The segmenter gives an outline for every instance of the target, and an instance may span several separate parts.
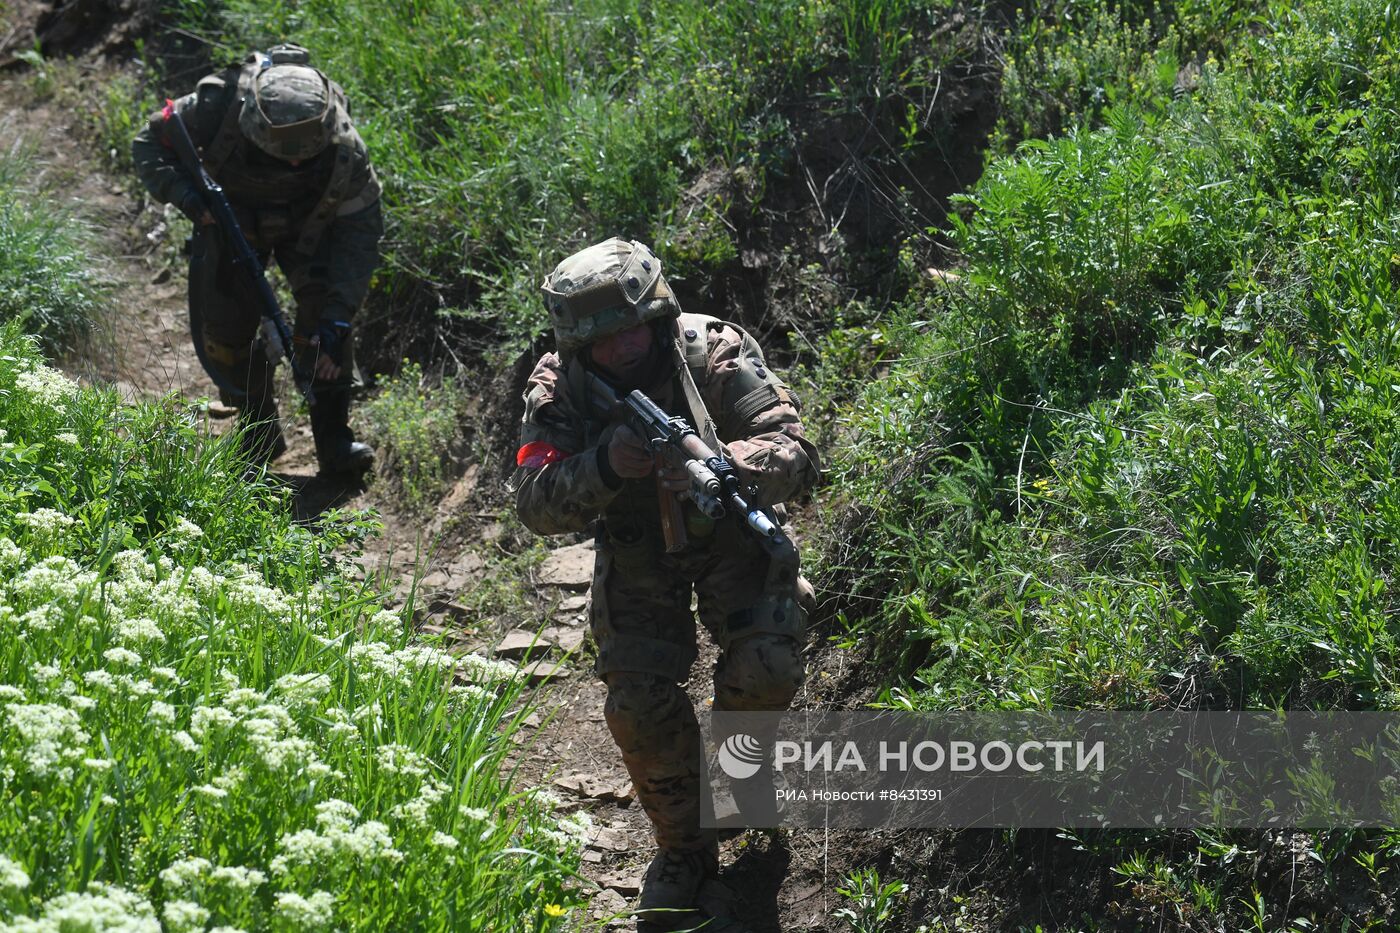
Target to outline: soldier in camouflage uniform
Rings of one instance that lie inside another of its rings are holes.
[[[373,463],[373,449],[357,441],[348,425],[349,394],[354,374],[351,322],[368,291],[382,233],[380,188],[363,143],[351,123],[342,89],[310,65],[306,50],[284,44],[199,80],[195,91],[174,102],[211,176],[222,186],[249,241],[264,263],[274,258],[289,282],[296,304],[294,341],[308,371],[313,373],[316,400],[310,415],[319,464],[326,472],[362,472]],[[274,367],[260,333],[261,309],[255,293],[205,207],[194,182],[171,146],[163,111],[154,115],[132,144],[133,159],[143,183],[157,200],[175,205],[194,222],[189,265],[190,324],[196,351],[227,404],[238,407],[248,453],[263,462],[285,451],[272,379]]]
[[[688,485],[678,471],[659,467],[640,437],[590,398],[586,373],[595,372],[622,393],[639,387],[671,414],[681,414],[731,460],[759,506],[772,507],[809,489],[819,477],[818,453],[804,435],[795,398],[766,364],[758,344],[738,326],[714,318],[682,313],[663,277],[659,260],[642,244],[613,238],[560,262],[542,287],[557,339],[557,352],[543,355],[529,380],[515,483],[519,517],[541,535],[580,531],[599,518],[590,623],[599,648],[596,672],[608,685],[604,715],[652,824],[660,851],[646,873],[641,902],[642,911],[688,910],[704,878],[718,870],[715,830],[699,827],[705,753],[695,713],[682,686],[697,655],[692,590],[697,597],[699,617],[722,651],[714,675],[714,707],[725,710],[786,710],[803,680],[803,612],[797,607],[795,569],[775,594],[766,551],[737,516],[709,519],[687,501],[684,506],[688,544],[671,554],[663,544],[659,499]]]

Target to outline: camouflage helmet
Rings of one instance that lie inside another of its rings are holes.
[[[545,306],[553,324],[558,352],[566,357],[595,340],[651,320],[679,315],[680,309],[661,273],[661,261],[642,243],[613,237],[574,254],[560,262],[542,285]]]
[[[253,77],[239,117],[241,133],[260,149],[273,157],[286,161],[311,159],[325,149],[333,140],[338,122],[343,120],[337,98],[330,81],[319,71],[302,62],[280,62],[275,59],[266,60]]]

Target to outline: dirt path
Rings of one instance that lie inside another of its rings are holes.
[[[317,477],[313,443],[305,416],[284,418],[289,451],[273,465],[275,478],[293,489],[299,518],[309,519],[332,507],[375,509],[383,517],[384,533],[367,543],[362,565],[406,598],[416,579],[418,615],[423,629],[458,638],[463,647],[521,661],[534,678],[537,708],[516,760],[518,786],[548,785],[563,801],[562,810],[587,809],[597,829],[584,854],[583,875],[599,885],[588,912],[597,921],[623,912],[633,903],[643,870],[653,851],[649,823],[633,797],[629,781],[602,717],[604,688],[589,672],[585,601],[592,560],[587,544],[560,548],[539,572],[538,610],[516,619],[474,619],[462,611],[459,597],[491,572],[478,553],[494,529],[462,534],[432,550],[456,511],[471,509],[478,477],[470,468],[428,519],[399,514],[380,481],[346,486]],[[165,210],[142,199],[129,179],[113,178],[84,145],[73,115],[50,103],[31,101],[22,73],[0,73],[0,146],[25,145],[39,157],[44,172],[92,225],[98,253],[94,258],[111,284],[114,315],[100,326],[87,352],[64,363],[71,375],[88,382],[115,386],[127,400],[176,395],[204,413],[210,431],[226,431],[234,412],[206,399],[215,392],[193,353],[187,330],[184,269]],[[820,834],[749,832],[722,843],[723,877],[705,890],[711,913],[741,919],[755,933],[783,930],[837,930],[825,919],[833,908],[830,842]],[[698,710],[708,703],[715,649],[706,643],[688,688]],[[543,630],[551,646],[537,668],[519,651],[521,634]],[[612,921],[610,928],[632,929],[630,921]],[[816,697],[806,696],[797,703],[811,706]],[[813,670],[815,684],[826,675]]]

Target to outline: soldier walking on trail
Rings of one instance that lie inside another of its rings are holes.
[[[309,63],[309,54],[300,47],[282,44],[208,76],[172,105],[187,127],[209,173],[224,190],[245,236],[263,264],[273,257],[290,283],[296,306],[293,341],[301,366],[314,375],[311,423],[319,465],[324,473],[363,472],[373,464],[373,449],[357,441],[348,425],[350,390],[354,377],[352,321],[368,291],[382,233],[379,185],[361,139],[351,123],[342,89]],[[272,378],[274,367],[260,329],[262,307],[250,280],[235,266],[233,249],[214,224],[194,180],[172,147],[166,112],[161,112],[135,137],[131,152],[145,188],[159,201],[173,204],[194,221],[189,267],[189,320],[196,352],[226,403],[239,409],[246,452],[259,463],[274,459],[285,450]]]
[[[768,510],[812,487],[819,475],[818,453],[803,433],[795,398],[766,364],[759,345],[738,326],[711,317],[682,313],[661,273],[661,263],[645,245],[613,238],[566,258],[545,281],[542,292],[556,334],[557,352],[542,356],[529,380],[515,483],[519,516],[537,534],[581,531],[598,518],[590,623],[599,649],[596,672],[608,687],[604,715],[654,830],[659,852],[646,872],[640,905],[643,919],[665,922],[663,911],[689,911],[704,879],[717,873],[716,830],[700,828],[705,753],[695,712],[682,686],[697,655],[692,591],[698,599],[698,616],[721,650],[714,674],[714,706],[720,710],[786,710],[803,681],[804,613],[797,607],[797,573],[769,574],[770,557],[753,532],[732,512],[715,521],[684,501],[685,546],[669,552],[663,538],[662,511],[686,484],[674,468],[660,466],[641,436],[598,404],[589,389],[591,373],[623,393],[639,388],[672,415],[679,415],[732,462],[752,502]]]

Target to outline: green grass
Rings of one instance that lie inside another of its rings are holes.
[[[107,913],[164,920],[167,929],[553,929],[573,899],[568,882],[577,861],[577,824],[556,824],[543,801],[512,793],[502,775],[520,689],[508,670],[477,658],[457,658],[413,636],[410,613],[381,609],[382,595],[353,582],[341,564],[365,528],[345,520],[312,529],[296,526],[278,492],[243,480],[230,443],[209,440],[174,403],[121,407],[112,394],[78,388],[41,362],[34,346],[12,321],[0,336],[0,697],[0,923],[15,929],[50,929]]]
[[[843,647],[862,635],[865,649],[890,669],[880,703],[905,709],[1018,708],[1400,708],[1395,472],[1400,439],[1396,305],[1400,280],[1394,102],[1400,89],[1400,25],[1390,7],[1362,0],[1316,0],[1298,5],[1272,4],[1251,30],[1226,37],[1185,90],[1169,87],[1152,28],[1130,34],[1150,81],[1124,85],[1108,101],[1075,92],[1021,104],[1036,115],[1009,134],[1056,132],[992,159],[948,230],[962,261],[958,283],[912,292],[837,340],[881,375],[838,417],[849,433],[835,459],[824,571],[828,588],[845,591]],[[1400,849],[1395,832],[1301,832],[1294,841],[1317,869],[1301,902],[1269,853],[1282,838],[1263,833],[1067,833],[1054,851],[1112,869],[1116,923],[1208,929],[1382,929],[1394,925],[1383,871]],[[1097,69],[1087,45],[1047,37],[1038,58]]]
[[[727,214],[750,211],[733,193],[699,184],[702,177],[737,178],[746,200],[761,201],[769,184],[802,177],[794,156],[799,110],[837,117],[889,111],[908,125],[901,156],[936,150],[937,126],[920,123],[946,68],[972,54],[958,39],[932,35],[955,10],[947,0],[796,2],[789,0],[653,3],[648,0],[542,0],[500,6],[433,0],[391,7],[359,0],[324,0],[315,4],[245,0],[181,3],[185,25],[213,42],[215,61],[287,38],[308,46],[318,64],[346,86],[358,123],[386,186],[391,257],[369,312],[430,306],[438,322],[459,336],[518,347],[544,327],[537,290],[542,275],[569,251],[616,233],[649,241],[665,259],[672,278],[697,282],[739,255],[740,238]]]
[[[1230,55],[1243,32],[1260,25],[1267,5],[1253,0],[1151,0],[1106,4],[1053,0],[1019,10],[1015,24],[1007,31],[1004,41],[999,117],[991,151],[1005,155],[1020,141],[1057,135],[1079,126],[1096,124],[1112,108],[1126,104],[1160,113],[1174,97],[1191,93],[1199,83],[1202,65]]]
[[[94,239],[73,210],[60,206],[44,182],[43,167],[21,147],[0,154],[0,322],[15,321],[39,337],[50,351],[72,350],[88,332],[100,308],[102,288],[92,245]]]
[[[1396,415],[1391,379],[1396,255],[1391,96],[1398,80],[1392,52],[1400,31],[1375,4],[1319,2],[1273,13],[1274,30],[1240,44],[1227,67],[1206,70],[1196,93],[1159,108],[1128,104],[1085,117],[1087,126],[992,162],[951,231],[967,266],[955,287],[914,296],[885,323],[881,343],[902,353],[855,407],[856,442],[837,464],[837,485],[864,533],[832,562],[863,571],[852,580],[860,591],[891,593],[877,617],[914,676],[890,701],[919,706],[1155,706],[1202,700],[1183,694],[1186,682],[1209,685],[1215,702],[1395,708],[1400,696],[1390,671],[1398,656],[1387,581],[1396,571],[1390,477]]]

